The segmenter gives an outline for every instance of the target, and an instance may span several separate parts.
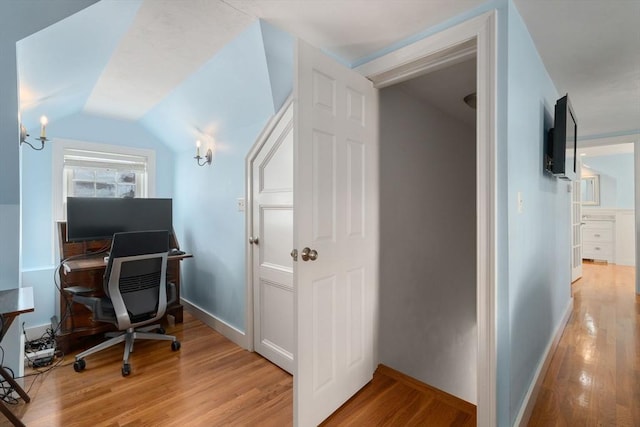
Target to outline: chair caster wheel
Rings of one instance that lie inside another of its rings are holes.
[[[159,334],[163,334],[163,336],[166,332],[164,328],[162,327],[161,327],[157,329],[157,333]]]
[[[75,361],[73,365],[74,369],[76,372],[80,372],[85,369],[86,365],[86,361],[85,363],[84,359],[80,359],[76,361]]]
[[[172,351],[178,351],[180,349],[181,345],[179,341],[174,341],[171,343],[171,347]]]
[[[122,376],[127,376],[131,373],[131,369],[130,364],[126,363],[124,363],[122,369]]]

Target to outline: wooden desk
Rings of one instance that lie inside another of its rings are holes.
[[[91,343],[86,341],[92,340],[94,336],[102,336],[102,334],[116,330],[115,326],[105,322],[94,322],[90,310],[80,304],[72,304],[71,296],[64,292],[64,288],[74,286],[81,286],[92,289],[90,296],[104,297],[103,284],[103,277],[106,266],[104,259],[106,252],[91,256],[83,255],[110,248],[111,240],[107,239],[85,242],[70,242],[66,240],[66,222],[58,222],[58,226],[61,260],[70,259],[62,264],[59,274],[62,293],[60,297],[60,312],[61,318],[60,329],[56,337],[57,347],[66,353],[76,349],[88,347]],[[177,301],[167,307],[166,314],[173,316],[176,323],[181,323],[183,319],[183,307],[180,303],[180,264],[183,259],[192,257],[191,253],[181,255],[169,256],[167,264],[167,282],[174,282],[176,289]],[[180,249],[174,233],[170,233],[170,247]]]
[[[72,260],[67,261],[63,263],[63,269],[65,274],[82,271],[86,271],[106,268],[107,263],[102,255],[102,257],[90,257]],[[185,253],[181,255],[172,255],[168,256],[168,262],[173,261],[179,261],[186,258],[193,258],[192,254]]]
[[[0,291],[0,314],[2,317],[2,329],[0,333],[0,342],[3,338],[16,317],[20,314],[34,311],[33,292],[32,288],[28,287],[24,288],[20,288]],[[0,366],[0,374],[23,399],[26,403],[30,402],[30,398],[24,390],[2,366]],[[10,421],[14,426],[25,426],[5,405],[4,402],[0,401],[0,410]]]

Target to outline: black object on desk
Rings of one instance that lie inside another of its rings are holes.
[[[33,294],[32,288],[27,287],[25,288],[20,288],[0,291],[0,314],[3,320],[0,335],[0,341],[2,340],[15,318],[20,314],[34,311]],[[30,402],[30,398],[21,386],[14,380],[13,376],[0,365],[0,374],[23,399],[26,403]],[[0,402],[0,410],[11,422],[15,426],[25,426],[5,405],[4,402]]]

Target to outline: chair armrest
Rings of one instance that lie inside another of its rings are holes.
[[[73,303],[78,303],[84,305],[91,311],[95,314],[95,313],[99,313],[101,307],[100,298],[90,296],[86,295],[94,291],[93,289],[88,288],[81,286],[73,286],[62,289],[67,293],[71,295]]]
[[[73,295],[83,294],[87,294],[93,292],[94,290],[90,288],[88,288],[81,286],[73,286],[69,287],[63,288],[64,291],[69,293]]]
[[[101,298],[84,296],[79,295],[75,294],[77,295],[73,295],[72,302],[77,303],[85,305],[88,309],[94,313],[94,316],[98,315],[102,312],[101,305]]]

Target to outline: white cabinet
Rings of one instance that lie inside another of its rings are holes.
[[[615,224],[615,215],[601,214],[583,214],[582,219],[583,226],[582,231],[583,259],[588,259],[600,261],[614,262],[615,234],[614,226]]]

